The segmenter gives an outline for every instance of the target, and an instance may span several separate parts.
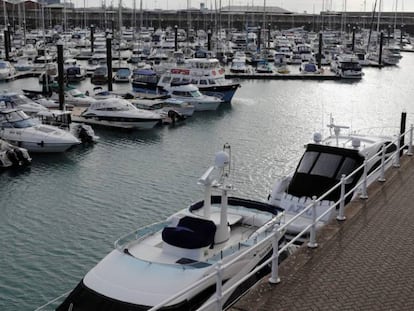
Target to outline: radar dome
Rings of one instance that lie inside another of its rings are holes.
[[[219,151],[221,152],[216,153],[215,158],[215,166],[218,168],[223,168],[229,164],[229,155],[225,152],[223,151]]]
[[[315,143],[320,143],[322,140],[322,134],[318,132],[316,132],[315,134],[314,132],[313,139]]]
[[[361,144],[361,140],[358,138],[354,138],[356,137],[352,138],[352,147],[357,148],[359,148]]]

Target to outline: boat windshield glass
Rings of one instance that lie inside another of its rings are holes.
[[[201,97],[201,93],[197,90],[193,91],[190,91],[191,97]]]
[[[4,127],[25,128],[34,126],[39,123],[37,122],[33,119],[28,117],[23,111],[13,111],[4,116],[4,118],[0,122],[3,121],[2,126]]]
[[[0,62],[0,69],[4,69],[8,67],[7,66],[6,63],[2,62]]]
[[[316,176],[320,176],[330,178],[334,178],[339,181],[342,175],[342,174],[349,175],[356,167],[356,161],[353,159],[342,155],[329,153],[324,153],[313,151],[309,151],[304,154],[296,173],[302,173]]]

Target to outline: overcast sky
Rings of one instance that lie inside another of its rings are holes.
[[[235,5],[252,5],[263,6],[265,1],[267,6],[278,6],[293,12],[298,12],[319,13],[323,8],[326,10],[342,11],[346,5],[346,11],[372,11],[375,0],[207,0],[202,1],[198,0],[142,0],[143,4],[143,8],[151,9],[155,8],[160,9],[182,9],[187,7],[188,2],[192,8],[200,8],[200,3],[204,3],[209,8],[215,8],[215,2],[219,7],[220,1],[222,6]],[[414,0],[382,0],[383,11],[394,11],[396,6],[398,11],[407,11],[414,12]],[[91,6],[100,6],[104,1],[110,6],[111,0],[65,0],[74,3],[76,7]],[[123,6],[133,7],[133,0],[122,0]],[[118,6],[119,0],[112,0],[114,6]],[[138,9],[141,0],[135,0]],[[380,0],[377,0],[379,5]]]

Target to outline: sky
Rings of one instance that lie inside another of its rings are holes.
[[[199,8],[201,3],[205,3],[206,7],[215,9],[215,3],[219,6],[221,1],[221,6],[236,5],[250,5],[262,6],[266,3],[266,6],[278,6],[290,11],[302,13],[306,11],[308,13],[319,13],[324,7],[324,10],[341,11],[346,7],[346,11],[372,11],[375,0],[142,0],[144,9],[183,9],[187,7],[188,2],[192,8]],[[414,0],[378,0],[377,7],[379,6],[379,2],[382,1],[382,11],[395,11],[396,6],[398,11],[414,12]],[[105,1],[108,7],[112,2],[114,6],[118,6],[119,0],[65,0],[68,2],[71,1],[76,7],[91,6],[100,6]],[[122,0],[123,6],[133,8],[133,0]],[[137,9],[139,8],[141,0],[135,0]]]

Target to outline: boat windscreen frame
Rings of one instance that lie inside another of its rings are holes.
[[[315,144],[308,144],[306,150],[301,159],[297,167],[287,190],[288,194],[298,197],[320,197],[330,189],[340,182],[342,174],[348,175],[357,168],[364,163],[364,157],[360,155],[358,150]],[[360,170],[347,181],[345,187],[346,192],[353,188],[361,178],[363,172]],[[325,198],[330,201],[338,201],[340,197],[340,188],[338,188]],[[346,203],[350,200],[352,196],[347,196]]]

